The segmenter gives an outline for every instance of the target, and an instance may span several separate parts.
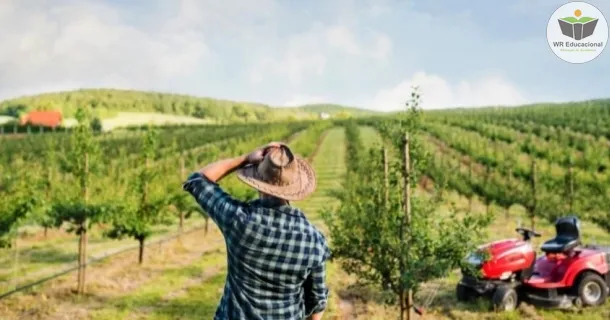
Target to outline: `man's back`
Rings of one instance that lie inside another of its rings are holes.
[[[272,199],[261,199],[246,203],[235,200],[227,194],[215,183],[197,173],[190,176],[184,188],[196,197],[199,203],[219,226],[227,242],[228,270],[227,279],[222,300],[217,310],[215,319],[302,319],[311,314],[325,310],[328,291],[324,283],[325,273],[324,264],[329,255],[327,244],[322,234],[309,223],[301,211],[288,205],[283,205]]]

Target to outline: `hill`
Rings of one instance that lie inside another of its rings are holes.
[[[119,112],[135,112],[158,113],[192,117],[209,120],[214,122],[227,121],[233,122],[254,121],[263,121],[287,119],[310,119],[318,117],[320,112],[324,112],[334,115],[361,115],[374,113],[371,111],[330,104],[311,105],[299,107],[281,107],[275,108],[265,104],[248,102],[243,102],[158,92],[111,89],[83,89],[79,90],[50,93],[22,97],[0,102],[0,115],[17,117],[26,112],[33,110],[60,110],[65,118],[72,118],[78,106],[88,106],[93,110],[97,117],[104,119],[116,117]]]

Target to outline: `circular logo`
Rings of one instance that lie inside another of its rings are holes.
[[[606,46],[608,39],[609,30],[607,21],[603,15],[597,8],[590,4],[583,2],[570,2],[558,8],[552,15],[547,26],[547,38],[549,46],[555,55],[566,62],[578,64],[588,62],[594,59],[600,55]]]

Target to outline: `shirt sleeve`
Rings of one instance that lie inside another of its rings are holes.
[[[200,206],[212,219],[219,227],[223,234],[231,225],[231,223],[236,215],[244,213],[244,203],[231,197],[230,195],[223,191],[217,183],[213,182],[200,173],[197,172],[190,175],[184,184],[183,189],[193,195]]]
[[[305,282],[304,286],[305,294],[304,292],[306,316],[307,318],[313,314],[321,312],[325,310],[328,302],[329,290],[326,284],[325,277],[326,279],[326,261],[330,255],[329,249],[324,242],[323,251],[323,258],[319,263],[312,268],[311,272]]]

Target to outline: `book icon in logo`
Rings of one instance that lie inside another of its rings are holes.
[[[581,17],[582,13],[578,8],[574,13],[573,17],[560,18],[558,21],[563,35],[567,36],[576,40],[580,40],[588,37],[592,35],[595,29],[598,22],[598,18],[586,17]]]

